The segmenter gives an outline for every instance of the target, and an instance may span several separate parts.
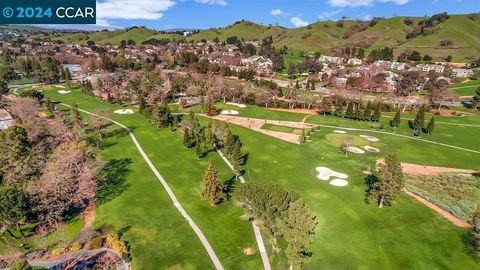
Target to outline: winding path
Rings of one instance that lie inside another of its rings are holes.
[[[265,270],[271,270],[271,268],[266,250],[260,229],[254,221],[252,221],[252,225],[256,240],[260,253],[262,260],[263,265]],[[216,149],[217,152],[227,165],[234,173],[235,171],[233,166],[221,151],[222,150]],[[239,175],[238,177],[241,183],[241,184],[245,184],[246,182],[243,176]]]
[[[222,265],[210,244],[204,234],[187,213],[177,199],[175,195],[165,179],[161,175],[148,157],[139,143],[131,130],[126,126],[112,119],[101,116],[81,109],[78,110],[82,112],[96,117],[104,119],[113,123],[121,127],[126,130],[143,158],[164,188],[174,205],[181,214],[183,216],[199,238],[211,259],[217,270],[222,270],[224,269]],[[62,103],[60,104],[67,107],[71,107],[72,106]]]

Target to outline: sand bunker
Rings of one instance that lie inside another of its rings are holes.
[[[349,185],[348,184],[348,181],[347,181],[343,179],[338,179],[338,178],[336,179],[332,179],[334,180],[330,181],[330,185],[336,186],[340,187]]]
[[[369,152],[374,153],[379,153],[380,151],[380,149],[370,146],[366,145],[368,146],[364,146],[364,149]]]
[[[367,140],[372,142],[376,142],[380,141],[378,138],[366,135],[361,135],[359,136]]]
[[[226,102],[226,104],[236,106],[241,108],[245,108],[248,107],[244,104],[235,103],[231,102]]]
[[[114,113],[119,114],[132,114],[134,113],[132,109],[120,109],[115,111],[114,112]]]
[[[238,111],[232,110],[223,110],[219,113],[222,115],[238,115],[239,113]]]
[[[357,154],[364,154],[365,152],[365,151],[357,147],[353,146],[350,146],[345,148],[346,150],[346,151]]]
[[[348,178],[348,175],[334,171],[326,167],[317,167],[316,169],[318,173],[317,178],[321,179],[319,180],[324,180],[326,181],[330,179],[330,177],[342,178],[344,179]]]
[[[346,134],[346,131],[340,130],[334,130],[334,133],[342,134]]]
[[[60,93],[58,94],[67,94],[71,92],[71,91],[60,90],[56,92]]]

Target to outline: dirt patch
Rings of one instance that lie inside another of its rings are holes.
[[[267,110],[278,111],[288,112],[295,113],[300,113],[304,114],[315,115],[319,114],[319,111],[314,109],[292,109],[274,108],[266,108]]]
[[[402,190],[408,195],[414,198],[423,204],[436,212],[453,223],[454,224],[459,227],[465,228],[469,228],[470,224],[454,216],[450,213],[442,209],[434,204],[419,196],[405,189]]]
[[[435,175],[447,173],[475,174],[478,171],[470,170],[453,168],[443,167],[430,166],[426,166],[415,164],[406,163],[402,163],[402,166],[403,170],[406,174],[413,175]]]
[[[245,248],[243,251],[244,254],[248,256],[254,255],[255,253],[254,249],[249,247],[250,248]]]
[[[442,109],[440,110],[431,110],[431,113],[443,116],[475,116],[475,114],[467,112],[452,110],[446,109]]]
[[[270,120],[240,117],[228,115],[219,115],[215,116],[209,117],[210,118],[223,121],[230,123],[248,128],[257,132],[277,138],[291,143],[300,144],[300,135],[296,134],[262,129],[263,124],[269,124],[281,126],[289,127],[297,129],[312,128],[316,127],[316,125],[298,122],[297,122]]]

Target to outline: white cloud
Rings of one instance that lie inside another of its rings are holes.
[[[195,2],[205,4],[213,4],[222,6],[226,6],[227,4],[228,3],[224,0],[195,0]]]
[[[271,15],[276,16],[284,16],[288,15],[287,13],[280,9],[273,9],[270,13]]]
[[[299,27],[304,27],[308,25],[309,24],[308,22],[303,20],[299,17],[292,17],[290,21],[294,26],[298,28]]]
[[[373,6],[376,2],[387,3],[387,2],[391,2],[397,5],[403,5],[409,3],[410,0],[330,0],[327,2],[331,5],[330,6],[343,8],[344,7],[350,7],[369,6]]]
[[[336,10],[335,10],[331,12],[325,12],[321,13],[318,17],[320,19],[326,19],[338,14],[343,11],[342,9],[338,9]]]
[[[106,24],[108,19],[137,19],[154,20],[159,19],[163,16],[163,12],[175,5],[175,1],[171,0],[107,0],[102,2],[97,2],[97,21]]]

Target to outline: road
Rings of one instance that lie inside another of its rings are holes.
[[[222,270],[224,269],[216,254],[207,239],[203,233],[193,220],[184,209],[178,200],[170,187],[165,179],[164,179],[148,157],[139,143],[131,130],[126,126],[112,119],[101,116],[81,109],[78,110],[82,112],[96,117],[104,119],[113,123],[121,127],[126,130],[131,138],[140,154],[156,177],[162,185],[165,190],[172,201],[174,205],[191,227],[198,237],[202,243],[215,267],[218,270]],[[65,104],[61,103],[62,106],[71,107],[70,105]]]
[[[254,221],[252,221],[252,225],[257,244],[259,249],[262,260],[263,265],[265,270],[271,270],[271,268],[266,250],[262,236],[259,228]],[[217,152],[227,165],[234,173],[235,171],[233,166],[221,151],[222,150],[216,149]],[[240,180],[241,184],[245,184],[246,182],[243,176],[239,175],[238,178]]]

